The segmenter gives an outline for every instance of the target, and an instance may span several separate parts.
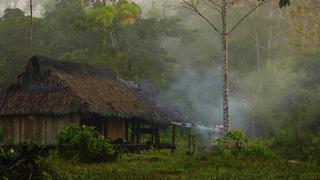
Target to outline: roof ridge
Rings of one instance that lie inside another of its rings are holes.
[[[33,67],[35,64],[39,65],[39,68],[47,67],[51,67],[55,69],[61,73],[68,74],[73,74],[81,76],[93,76],[108,77],[117,78],[116,74],[110,69],[107,67],[103,66],[103,67],[88,63],[82,63],[70,61],[52,60],[43,56],[38,55],[34,55],[30,60],[29,63],[31,62]]]

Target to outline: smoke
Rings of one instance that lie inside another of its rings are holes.
[[[178,12],[178,8],[179,6],[182,2],[182,0],[132,0],[136,3],[143,9],[143,17],[154,17],[155,15],[159,17],[160,18],[166,17],[170,17],[175,16]]]
[[[177,92],[181,97],[180,101],[182,106],[186,109],[188,114],[192,117],[194,121],[200,124],[212,125],[215,124],[222,124],[223,115],[222,104],[222,92],[222,66],[216,66],[208,70],[200,73],[195,71],[190,67],[184,71],[174,79],[169,91],[173,92]],[[232,120],[232,128],[243,128],[243,124],[244,117],[247,107],[247,103],[244,101],[231,94],[229,98],[231,116]]]

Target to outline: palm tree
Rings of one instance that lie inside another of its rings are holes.
[[[108,42],[108,37],[107,33],[110,32],[111,45],[115,50],[117,47],[117,34],[116,29],[117,25],[126,26],[133,24],[141,13],[139,6],[133,3],[118,3],[120,4],[116,4],[109,6],[110,5],[105,5],[92,9],[88,14],[89,19],[94,22],[99,24],[103,27],[105,35],[104,34],[105,39],[104,44],[106,46]]]

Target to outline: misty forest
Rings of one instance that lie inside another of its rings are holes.
[[[320,0],[0,0],[0,180],[31,179],[320,179]]]

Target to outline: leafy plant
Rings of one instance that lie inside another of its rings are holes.
[[[226,157],[231,157],[250,158],[266,158],[271,157],[272,153],[267,149],[267,147],[262,144],[255,142],[249,140],[245,138],[243,131],[237,130],[233,131],[229,131],[224,135],[226,136],[216,139],[216,146],[213,151],[213,155],[221,156]]]
[[[104,136],[100,135],[99,132],[94,129],[94,127],[84,126],[86,125],[80,126],[76,124],[72,124],[63,130],[58,135],[58,150],[59,156],[65,159],[70,160],[74,160],[82,162],[93,162],[106,161],[111,159],[114,157],[113,146],[109,142],[109,140],[105,139]]]
[[[88,17],[89,19],[94,21],[97,23],[102,24],[105,26],[109,27],[113,25],[115,24],[113,23],[119,23],[124,26],[126,26],[131,24],[136,21],[134,20],[141,14],[141,10],[139,6],[133,3],[124,2],[122,3],[117,4],[117,6],[102,6],[92,9],[88,12]]]
[[[20,145],[12,146],[0,147],[0,170],[1,178],[8,179],[35,179],[40,178],[43,170],[39,165],[38,161],[46,154],[46,148],[35,144],[30,144],[28,145]]]
[[[301,133],[300,137],[295,135],[295,133],[289,130],[283,130],[278,133],[270,140],[270,144],[271,148],[275,150],[280,156],[285,157],[288,159],[310,160],[320,160],[320,148],[319,141],[320,143],[319,133],[303,132]]]

